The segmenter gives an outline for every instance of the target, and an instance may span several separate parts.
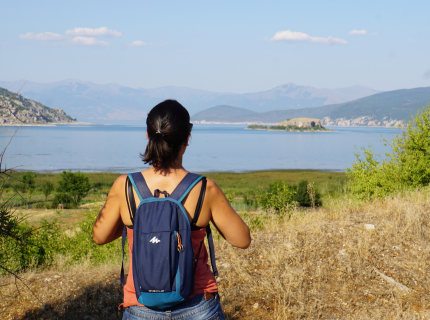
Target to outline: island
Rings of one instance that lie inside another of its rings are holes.
[[[249,125],[246,129],[253,130],[257,130],[280,131],[305,132],[330,132],[334,131],[323,127],[322,121],[320,119],[308,118],[295,118],[291,119],[288,119],[279,123],[275,125],[268,126],[264,125],[254,124]]]

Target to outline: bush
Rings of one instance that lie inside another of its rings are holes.
[[[363,157],[358,152],[356,155],[357,160],[351,167],[347,169],[347,175],[350,180],[349,185],[351,191],[359,198],[365,199],[385,197],[390,194],[408,189],[413,189],[428,185],[430,181],[430,108],[427,103],[427,107],[423,107],[413,118],[403,130],[401,134],[397,135],[392,141],[392,152],[386,154],[387,158],[381,161],[377,160],[375,155],[371,148],[363,148]]]
[[[293,200],[297,202],[299,206],[306,207],[317,206],[322,206],[321,195],[319,191],[319,190],[314,188],[312,184],[309,184],[309,182],[305,180],[303,180],[299,182],[299,183],[294,189],[295,193],[293,197]],[[309,193],[309,189],[310,187],[313,191],[313,204]]]
[[[293,198],[295,193],[293,189],[287,182],[281,180],[277,180],[269,185],[269,190],[260,196],[260,202],[264,210],[273,210],[280,215],[289,214],[290,210],[295,204]]]
[[[65,208],[73,208],[78,206],[82,198],[88,193],[91,188],[91,185],[89,181],[88,176],[78,171],[79,172],[74,173],[70,171],[63,171],[60,179],[57,183],[58,185],[54,199],[52,205],[54,208],[58,206],[59,203],[63,204]]]
[[[21,176],[21,180],[23,183],[22,191],[23,190],[28,190],[32,192],[34,190],[35,184],[35,175],[33,172],[29,171],[28,171]]]
[[[46,181],[42,184],[41,188],[45,196],[45,200],[46,202],[48,197],[54,190],[54,184],[50,181]]]
[[[44,220],[42,220],[40,227],[36,229],[31,228],[27,222],[20,222],[16,219],[7,234],[2,233],[1,238],[1,247],[2,255],[0,255],[0,265],[12,272],[22,271],[30,267],[38,267],[44,265],[49,265],[53,257],[54,249],[61,234],[61,230],[56,222],[52,223],[48,223]],[[2,273],[7,273],[3,268]]]

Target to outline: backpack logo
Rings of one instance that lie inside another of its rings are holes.
[[[149,241],[154,244],[157,243],[161,242],[161,240],[160,240],[155,236]]]

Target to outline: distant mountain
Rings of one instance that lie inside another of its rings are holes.
[[[430,94],[430,87],[406,89],[384,92],[345,103],[328,105],[320,107],[284,110],[276,110],[258,113],[251,110],[229,106],[216,106],[200,112],[196,114],[192,117],[192,121],[207,122],[227,122],[260,123],[277,123],[288,118],[309,117],[323,119],[324,125],[374,125],[387,126],[400,124],[403,120],[407,121],[411,119],[411,113],[415,114],[420,107],[424,106],[429,102]]]
[[[16,94],[3,88],[0,88],[0,124],[38,124],[61,123],[71,123],[76,122],[76,119],[69,116],[61,109],[53,109],[33,100],[25,98],[19,94]]]
[[[39,101],[53,108],[60,108],[83,121],[124,120],[144,120],[148,111],[158,103],[166,99],[175,99],[182,103],[192,115],[215,105],[231,105],[248,109],[257,112],[321,106],[329,104],[340,103],[371,95],[380,92],[369,88],[359,86],[337,89],[318,89],[307,86],[302,86],[291,83],[261,92],[241,94],[227,93],[219,93],[182,87],[169,86],[153,89],[146,89],[142,88],[136,89],[115,84],[106,84],[102,85],[93,83],[74,80],[66,80],[52,83],[43,83],[27,82],[22,89],[21,92],[25,97]],[[0,86],[15,92],[19,90],[25,80],[12,82],[0,81]]]

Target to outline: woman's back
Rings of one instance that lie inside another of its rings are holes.
[[[144,162],[152,166],[141,173],[152,196],[162,197],[169,196],[188,173],[182,166],[182,158],[187,148],[192,126],[189,122],[189,114],[177,101],[167,100],[152,109],[147,118],[147,132],[148,142],[145,153],[141,155]],[[217,290],[215,279],[207,264],[207,252],[204,244],[205,228],[211,221],[225,239],[234,246],[241,248],[247,248],[251,241],[249,229],[239,216],[232,208],[220,188],[211,180],[207,178],[205,192],[201,192],[204,185],[202,181],[198,182],[181,202],[191,222],[197,211],[198,217],[191,235],[194,252],[202,250],[202,257],[199,261],[196,272],[195,296],[178,305],[178,315],[183,316],[179,309],[186,309],[192,304],[202,304],[211,297],[201,294]],[[133,223],[127,199],[127,176],[123,175],[116,180],[109,193],[107,200],[96,221],[93,228],[93,239],[98,245],[110,242],[121,236],[124,226],[132,227]],[[133,292],[130,278],[125,288],[125,307],[131,303],[129,309],[140,304],[133,305],[136,301],[130,298],[129,294]],[[218,308],[214,305],[210,312],[222,313],[218,303]],[[138,194],[133,190],[137,208],[140,202]],[[199,198],[204,194],[202,205],[197,205]],[[147,311],[140,309],[134,309],[133,313],[139,311],[146,315]],[[129,245],[129,255],[133,255],[133,245]],[[129,236],[134,232],[128,227]],[[148,312],[153,316],[155,311]],[[216,294],[211,298],[217,298]]]

